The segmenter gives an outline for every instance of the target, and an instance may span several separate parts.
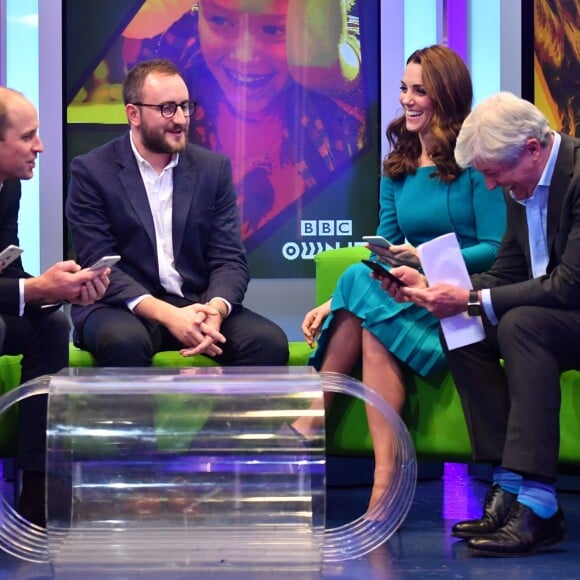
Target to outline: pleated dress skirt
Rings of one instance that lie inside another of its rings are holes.
[[[439,321],[426,310],[411,303],[396,303],[380,286],[380,281],[371,278],[369,268],[363,264],[354,264],[347,269],[340,278],[332,298],[331,311],[323,326],[316,349],[309,359],[309,364],[320,369],[329,338],[329,329],[333,322],[336,312],[345,309],[361,319],[361,326],[373,334],[385,347],[393,355],[422,376],[445,369],[447,364],[439,339]]]

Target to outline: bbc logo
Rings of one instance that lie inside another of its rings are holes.
[[[320,237],[325,236],[352,236],[352,220],[301,220],[301,236],[316,236]]]

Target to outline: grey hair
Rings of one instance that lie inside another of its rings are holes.
[[[505,163],[509,166],[514,165],[529,139],[536,138],[543,148],[549,144],[551,131],[548,121],[538,108],[529,102],[508,92],[500,92],[482,101],[466,118],[459,133],[455,149],[455,157],[458,165],[464,168],[478,162],[497,163]]]

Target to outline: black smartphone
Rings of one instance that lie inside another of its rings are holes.
[[[380,263],[372,260],[363,259],[362,262],[367,266],[373,270],[377,275],[388,278],[395,283],[400,286],[405,286],[407,285],[395,276],[384,266]]]

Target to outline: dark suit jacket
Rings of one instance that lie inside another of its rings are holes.
[[[549,255],[548,275],[532,279],[532,273],[525,208],[506,195],[507,213],[507,226],[495,262],[489,271],[471,277],[475,289],[491,288],[491,300],[496,315],[500,317],[511,308],[524,305],[566,309],[580,309],[580,140],[563,135],[549,191],[547,225],[547,239]]]
[[[18,218],[21,193],[20,181],[16,180],[6,180],[0,193],[0,251],[10,244],[19,245],[18,234]],[[19,288],[18,279],[31,276],[23,270],[21,259],[18,258],[4,269],[0,274],[0,314],[19,315]]]
[[[78,263],[86,267],[104,255],[120,254],[122,259],[112,270],[109,287],[103,299],[95,304],[83,307],[73,306],[71,313],[75,327],[79,328],[91,311],[108,305],[123,306],[127,300],[148,293],[158,297],[167,294],[160,283],[153,218],[145,189],[127,134],[73,160],[71,166],[71,179],[66,205],[66,213],[72,234],[73,247]],[[173,248],[176,268],[183,278],[182,290],[185,297],[193,302],[203,302],[215,296],[225,298],[235,307],[241,304],[249,281],[249,271],[240,233],[236,196],[232,183],[231,165],[227,158],[190,143],[173,170]]]

